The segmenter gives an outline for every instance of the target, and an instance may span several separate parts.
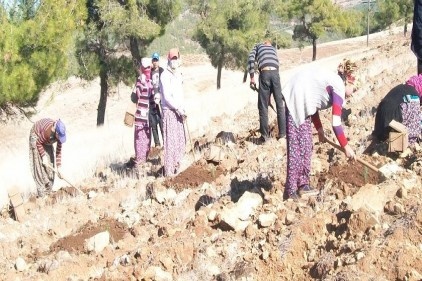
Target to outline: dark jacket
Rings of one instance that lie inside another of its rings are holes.
[[[422,0],[415,0],[414,3],[414,7],[413,24],[411,38],[411,49],[414,53],[418,59],[422,60]]]

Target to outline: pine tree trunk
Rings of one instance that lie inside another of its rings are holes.
[[[317,40],[313,38],[312,41],[313,50],[313,54],[312,61],[315,61],[316,60],[317,48]]]
[[[108,95],[108,76],[107,67],[102,66],[100,72],[100,88],[101,86],[100,94],[100,98],[97,111],[97,126],[102,126],[104,123],[105,117],[105,113]]]
[[[222,71],[224,60],[224,52],[222,52],[220,56],[220,58],[218,62],[217,69],[217,90],[221,88],[221,77]]]
[[[140,63],[141,59],[141,56],[139,50],[139,46],[137,38],[136,38],[132,36],[130,38],[130,50],[132,57],[133,61],[139,63]]]

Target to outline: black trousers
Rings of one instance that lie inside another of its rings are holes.
[[[158,126],[160,127],[160,131],[162,138],[163,136],[163,123],[162,119],[158,110],[150,110],[149,113],[149,122],[152,132],[154,142],[155,146],[159,146],[161,145],[158,132]]]
[[[270,137],[269,135],[268,114],[268,110],[271,94],[273,94],[276,105],[278,127],[279,131],[278,138],[285,137],[286,131],[286,121],[284,100],[282,95],[280,78],[278,70],[267,70],[260,72],[259,81],[259,88],[258,105],[260,125],[260,130],[261,136],[266,139]]]
[[[422,61],[421,59],[417,59],[417,72],[418,76],[420,74],[422,74]]]

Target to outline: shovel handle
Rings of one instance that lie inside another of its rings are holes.
[[[63,180],[71,186],[77,190],[84,195],[86,194],[82,191],[82,190],[75,186],[66,179],[67,178],[62,177]],[[47,167],[53,171],[54,173],[58,173],[57,172],[51,165],[47,165]]]
[[[356,160],[363,165],[367,167],[376,172],[379,172],[379,169],[366,161],[358,157],[355,157]],[[327,138],[325,138],[326,143],[327,142],[335,148],[341,151],[344,151],[344,149],[339,145]]]

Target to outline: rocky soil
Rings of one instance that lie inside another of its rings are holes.
[[[379,145],[371,155],[363,155],[374,121],[374,109],[390,88],[404,81],[416,72],[416,60],[409,48],[410,40],[399,34],[386,34],[365,47],[365,41],[348,41],[320,46],[318,52],[319,63],[334,68],[346,56],[357,61],[360,71],[359,76],[360,88],[347,104],[344,119],[346,133],[360,157],[380,169],[378,174],[356,162],[347,162],[343,154],[326,143],[318,143],[316,134],[312,166],[312,185],[320,190],[317,197],[303,198],[297,202],[282,199],[286,170],[286,142],[273,140],[262,146],[257,141],[258,115],[255,102],[249,103],[233,116],[225,114],[213,117],[208,130],[200,134],[194,134],[188,145],[184,168],[176,177],[169,179],[160,176],[161,150],[153,150],[147,163],[134,172],[123,169],[123,160],[112,163],[97,163],[95,171],[76,184],[83,194],[68,184],[47,198],[29,198],[25,205],[25,216],[21,222],[15,221],[9,209],[5,208],[0,219],[0,280],[291,280],[422,280],[422,200],[421,196],[422,152],[419,144],[403,153],[387,153],[386,144]],[[280,51],[280,58],[285,70],[283,80],[311,57],[309,49]],[[235,143],[214,142],[217,132],[229,130],[235,134]],[[206,161],[212,147],[222,148],[222,162]],[[330,111],[321,115],[326,131],[330,132]],[[271,120],[275,120],[275,113],[270,111]]]

